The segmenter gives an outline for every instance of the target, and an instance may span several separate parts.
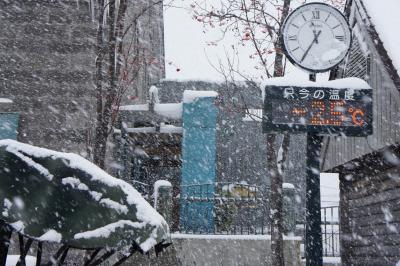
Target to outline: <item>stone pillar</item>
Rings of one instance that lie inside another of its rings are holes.
[[[154,207],[164,218],[167,221],[168,225],[171,225],[172,219],[172,186],[170,182],[165,180],[159,180],[154,183]]]

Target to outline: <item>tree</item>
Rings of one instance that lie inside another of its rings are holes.
[[[231,34],[235,37],[235,43],[231,43],[231,47],[235,50],[237,46],[250,46],[253,51],[250,55],[256,62],[255,70],[260,70],[257,80],[262,80],[267,78],[284,76],[286,63],[282,49],[282,37],[280,33],[280,29],[290,10],[291,2],[297,5],[303,4],[307,1],[291,0],[221,0],[211,4],[205,0],[194,0],[191,5],[194,19],[204,24],[205,29],[219,27],[222,33],[221,41],[227,34]],[[267,148],[267,164],[270,180],[270,204],[272,225],[271,229],[272,241],[271,245],[273,265],[284,265],[283,252],[283,216],[283,191],[282,187],[285,161],[289,150],[290,138],[288,134],[284,134],[279,150],[276,152],[277,140],[276,135],[267,134],[266,138]],[[226,79],[230,78],[233,82],[236,75],[255,83],[254,77],[245,74],[233,63],[235,59],[227,58],[227,64],[220,63],[218,68],[214,66]],[[327,2],[339,8],[343,6],[345,0],[328,0]],[[212,42],[211,45],[218,45],[218,42]]]
[[[157,5],[162,5],[163,0],[154,0],[146,1],[146,4],[135,3],[134,7],[137,9],[131,17],[127,21],[129,0],[98,0],[97,5],[97,11],[96,62],[95,87],[96,85],[96,120],[93,153],[93,162],[103,169],[105,166],[105,161],[107,144],[107,140],[117,115],[122,96],[129,86],[133,86],[143,65],[155,63],[148,58],[141,58],[141,54],[137,52],[138,47],[133,44],[138,37],[134,27],[139,19],[150,10]]]

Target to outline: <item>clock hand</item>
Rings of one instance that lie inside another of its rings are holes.
[[[315,40],[315,43],[318,44],[318,36],[319,36],[314,28],[313,32]]]
[[[304,62],[303,61],[306,57],[314,44],[314,43],[318,43],[318,38],[321,33],[321,29],[316,35],[314,32],[314,38],[312,42],[305,52],[303,56],[300,61],[300,62]]]

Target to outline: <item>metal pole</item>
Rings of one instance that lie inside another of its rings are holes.
[[[320,183],[320,155],[322,140],[323,137],[309,134],[307,136],[307,169],[306,192],[306,239],[305,243],[306,259],[306,266],[322,266],[322,244],[321,221]]]
[[[306,191],[306,235],[305,244],[306,266],[322,266],[323,262],[322,237],[321,226],[321,213],[320,190],[320,156],[321,150],[322,138],[323,137],[311,134],[307,134],[307,147],[306,162],[307,168]],[[311,73],[309,77],[311,81],[316,81],[316,73]]]

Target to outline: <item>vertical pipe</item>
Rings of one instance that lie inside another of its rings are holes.
[[[335,225],[333,221],[333,207],[331,207],[331,225],[332,241],[332,256],[335,256],[335,248],[334,243],[335,245],[334,239],[335,241],[334,236],[334,225]]]
[[[328,251],[327,250],[327,225],[326,210],[327,212],[326,208],[323,208],[324,212],[324,235],[325,249],[324,247],[325,256],[326,256]]]

